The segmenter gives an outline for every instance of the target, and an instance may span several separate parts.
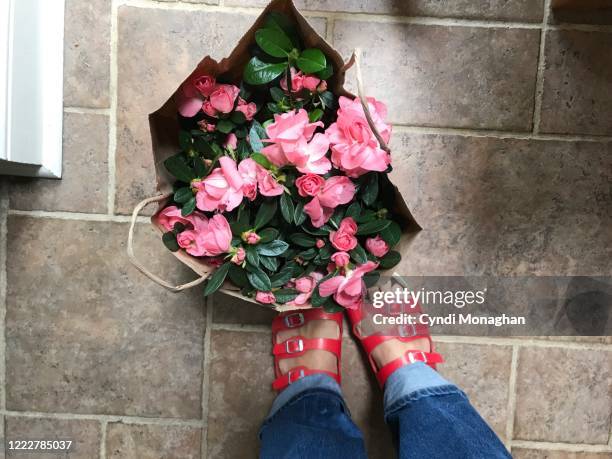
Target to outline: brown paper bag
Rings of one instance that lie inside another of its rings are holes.
[[[365,100],[359,69],[359,53],[355,53],[346,64],[338,52],[329,45],[308,23],[295,7],[292,0],[273,0],[242,38],[230,56],[218,62],[209,56],[204,57],[185,82],[197,74],[205,74],[217,77],[222,75],[224,80],[239,86],[244,68],[250,59],[249,48],[255,44],[255,33],[264,23],[269,12],[282,12],[296,24],[298,33],[306,48],[317,48],[323,51],[334,67],[334,74],[328,82],[330,90],[337,96],[356,97],[344,89],[345,73],[353,64],[357,62],[357,80],[361,101]],[[149,271],[134,255],[132,242],[136,218],[142,209],[150,203],[158,203],[157,213],[167,206],[172,194],[172,186],[175,179],[165,170],[164,161],[179,150],[178,140],[179,126],[177,116],[176,94],[180,89],[182,82],[175,92],[161,108],[149,115],[154,159],[159,195],[144,200],[134,208],[128,239],[128,255],[133,264],[144,274],[155,282],[171,291],[177,292],[197,285],[204,281],[214,269],[202,260],[191,256],[182,250],[173,253],[177,258],[197,273],[200,277],[186,284],[175,286]],[[391,210],[402,230],[402,238],[396,249],[405,257],[408,242],[412,235],[421,229],[412,216],[396,186],[392,185],[393,192],[386,197],[387,202],[386,207]],[[256,302],[251,299],[242,297],[237,288],[227,281],[221,290],[225,293],[243,298],[247,301]],[[388,151],[386,144],[378,134],[369,116],[367,104],[363,104],[369,122],[382,147]],[[162,233],[164,232],[155,215],[151,219],[152,224]],[[277,310],[286,310],[292,307],[282,306]]]

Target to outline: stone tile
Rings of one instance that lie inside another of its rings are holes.
[[[222,293],[218,293],[214,295],[213,320],[214,323],[222,323],[246,325],[263,325],[270,326],[273,319],[277,314],[275,310],[228,295]]]
[[[199,459],[201,455],[201,428],[182,426],[143,425],[116,423],[109,423],[106,440],[106,454],[108,459]]]
[[[208,456],[217,459],[243,457],[253,457],[259,449],[258,431],[275,398],[271,385],[274,378],[273,361],[271,353],[271,336],[266,333],[251,333],[227,331],[213,331],[211,339],[211,355],[208,428]]]
[[[99,458],[101,435],[100,422],[92,420],[74,420],[39,418],[19,417],[7,416],[5,420],[7,458],[31,459],[46,458],[92,459]],[[40,451],[26,452],[8,449],[8,440],[69,440],[73,442],[68,452],[44,453]]]
[[[554,451],[544,450],[524,449],[520,448],[512,448],[512,454],[515,459],[609,459],[612,457],[612,453],[601,453],[579,452]]]
[[[517,381],[517,400],[514,431],[515,439],[575,443],[591,443],[606,444],[608,440],[611,424],[612,390],[612,351],[595,351],[573,350],[558,348],[525,348],[520,351]]]
[[[546,47],[546,64],[544,76],[544,89],[542,101],[541,131],[548,133],[607,135],[612,135],[612,94],[609,90],[609,82],[612,78],[612,34],[571,30],[555,30],[547,32]]]
[[[108,171],[108,135],[109,121],[108,116],[102,115],[68,113],[64,115],[63,136],[63,163],[61,180],[22,178],[15,178],[10,185],[10,205],[12,209],[107,213]]]
[[[129,225],[109,222],[86,222],[13,216],[8,219],[8,246],[17,248],[8,260],[8,294],[6,322],[7,386],[7,407],[12,410],[133,415],[156,417],[201,418],[201,386],[205,316],[200,291],[172,294],[155,285],[130,265],[125,254],[125,242]],[[194,278],[162,245],[156,232],[148,224],[138,227],[135,242],[136,252],[150,268],[164,278],[185,280]]]
[[[110,106],[109,88],[110,80],[110,60],[111,0],[96,0],[84,2],[80,0],[67,0],[65,7],[64,69],[64,105],[71,106],[105,108]]]
[[[363,73],[366,92],[388,104],[390,121],[415,125],[517,130],[531,130],[535,82],[540,34],[538,30],[466,27],[429,26],[412,24],[346,21],[335,22],[333,42],[346,57],[357,47],[363,48]],[[355,77],[352,70],[346,77],[350,84]]]
[[[610,187],[612,176],[612,143],[537,141],[475,137],[405,134],[396,133],[392,145],[394,152],[394,170],[392,177],[397,183],[416,219],[424,229],[412,241],[407,249],[408,255],[397,270],[405,275],[513,275],[611,275],[612,235],[609,230],[612,224],[612,193]]]
[[[384,0],[375,1],[365,0],[299,0],[294,3],[298,8],[306,10],[340,12],[390,14],[404,16],[427,16],[457,18],[487,19],[536,22],[541,21],[543,13],[543,0],[532,1],[528,0],[513,0],[509,1],[499,0],[482,0],[474,1],[462,0],[458,1],[418,0],[410,1]],[[268,2],[264,0],[226,0],[224,4],[235,6],[265,6]]]
[[[136,8],[123,6],[119,9],[118,78],[118,113],[116,164],[117,171],[116,200],[116,210],[120,213],[131,213],[135,204],[144,198],[155,194],[155,177],[149,129],[148,114],[160,108],[205,55],[209,54],[218,59],[227,56],[255,20],[257,16],[221,12],[187,11]],[[325,30],[325,19],[317,19],[313,21],[315,28]]]
[[[549,16],[549,23],[555,24],[564,23],[583,24],[604,25],[608,25],[612,24],[612,8],[607,8],[603,9],[560,9],[552,10]]]
[[[343,340],[342,371],[342,390],[353,419],[363,433],[369,458],[376,459],[395,457],[395,452],[390,432],[384,421],[382,391],[379,387],[363,352],[354,339],[347,338]]]
[[[436,350],[444,356],[446,362],[439,366],[440,373],[446,378],[460,387],[467,395],[475,408],[504,442],[508,412],[507,408],[509,392],[509,383],[512,354],[512,349],[508,346],[459,344],[455,343],[436,343]]]

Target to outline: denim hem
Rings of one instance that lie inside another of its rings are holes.
[[[315,395],[327,395],[336,398],[342,408],[343,412],[350,418],[351,417],[350,412],[341,394],[333,389],[315,387],[304,390],[298,393],[269,415],[265,420],[259,432],[259,436],[261,439],[261,433],[265,427],[269,424],[282,412],[291,407],[295,403],[307,397]]]
[[[418,390],[397,400],[390,406],[385,409],[385,420],[387,420],[397,412],[407,407],[412,403],[424,398],[456,394],[461,396],[467,399],[466,394],[453,384],[448,384],[448,385],[426,388]]]

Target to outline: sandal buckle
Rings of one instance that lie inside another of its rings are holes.
[[[409,351],[407,354],[408,359],[410,363],[420,362],[427,363],[428,359],[426,353],[422,351]],[[417,356],[421,356],[418,359]]]
[[[304,377],[305,375],[304,369],[299,369],[297,372],[293,370],[291,370],[287,373],[288,383],[289,384],[291,384],[296,381]],[[292,375],[296,374],[296,376],[295,377]]]
[[[285,343],[285,350],[286,354],[292,354],[302,352],[304,349],[304,343],[302,339],[300,338],[296,338],[298,339],[288,339]]]
[[[295,313],[287,315],[284,318],[285,325],[289,328],[293,328],[298,327],[304,324],[304,317],[303,313]]]

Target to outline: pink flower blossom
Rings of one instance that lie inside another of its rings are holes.
[[[233,85],[223,84],[215,85],[214,91],[210,95],[210,104],[216,111],[223,114],[227,114],[233,111],[235,102],[240,92],[239,88]]]
[[[210,132],[214,132],[215,131],[216,125],[205,120],[198,121],[198,125],[202,131]]]
[[[184,231],[177,235],[177,241],[180,247],[184,248],[188,253],[194,256],[201,256],[212,257],[220,255],[229,251],[232,237],[230,226],[226,219],[222,215],[218,214],[209,219],[202,215],[198,215],[192,220],[193,229]]]
[[[323,274],[314,271],[310,275],[299,278],[294,281],[295,285],[295,289],[299,292],[299,295],[293,300],[287,303],[288,306],[305,306],[311,297],[314,290],[320,280],[324,277]]]
[[[221,167],[213,170],[211,174],[201,181],[193,182],[192,186],[197,189],[196,200],[196,204],[197,208],[203,211],[213,211],[217,210],[223,212],[230,211],[237,207],[242,201],[243,197],[243,192],[242,190],[244,182],[237,169],[235,161],[229,157],[224,156],[219,159]]]
[[[270,304],[275,303],[276,299],[273,293],[269,292],[257,291],[255,299],[260,303],[265,304]]]
[[[323,226],[333,214],[335,208],[340,205],[346,204],[352,200],[356,191],[353,183],[347,176],[333,176],[325,181],[325,184],[320,191],[303,209],[311,219],[311,223],[317,228]]]
[[[381,146],[369,126],[365,117],[362,105],[359,99],[352,100],[346,97],[340,97],[337,122],[332,124],[326,131],[332,150],[332,161],[337,168],[346,172],[349,177],[357,177],[369,171],[376,171],[381,172],[385,171],[391,162],[390,155],[379,147]],[[384,141],[388,143],[391,135],[391,127],[384,122],[387,112],[385,105],[373,98],[368,98],[368,106],[374,122]]]
[[[227,137],[225,143],[223,144],[224,148],[228,149],[230,148],[234,150],[237,148],[237,144],[238,140],[236,135],[234,133],[230,133]]]
[[[263,141],[271,144],[262,149],[262,153],[275,165],[279,167],[289,164],[296,166],[299,172],[305,173],[326,174],[331,168],[331,163],[326,156],[329,146],[329,142],[326,136],[321,133],[314,134],[315,128],[323,126],[323,122],[309,123],[307,110],[302,109],[274,115],[274,122],[267,127],[266,131],[269,138]]]
[[[322,248],[325,246],[325,242],[321,239],[317,239],[315,244],[317,248],[321,249]]]
[[[246,242],[246,243],[250,245],[254,245],[258,243],[260,241],[261,237],[253,231],[247,231],[242,234],[242,240]]]
[[[186,82],[180,89],[177,94],[177,105],[179,113],[185,117],[194,117],[203,107],[203,102],[211,93],[215,86],[215,77],[204,75],[200,75]]]
[[[251,201],[255,199],[257,195],[257,172],[260,167],[253,159],[248,158],[243,160],[242,160],[238,166],[238,171],[241,176],[243,180],[243,185],[242,189],[244,196]]]
[[[366,249],[373,255],[377,257],[381,257],[385,256],[388,252],[390,248],[386,241],[385,241],[378,235],[373,238],[368,238],[365,243]]]
[[[235,264],[237,265],[241,265],[244,261],[246,257],[246,252],[243,247],[239,247],[233,255],[230,261]]]
[[[248,103],[243,99],[239,97],[237,106],[235,110],[243,113],[247,121],[252,120],[254,116],[257,112],[257,106],[254,102]]]
[[[211,76],[203,75],[196,78],[193,82],[194,86],[201,95],[205,97],[209,97],[213,91],[216,85],[216,79]]]
[[[350,255],[345,252],[341,251],[333,254],[331,257],[332,262],[334,262],[336,267],[338,268],[342,268],[346,266],[347,266],[350,261]]]
[[[355,236],[357,230],[357,226],[355,222],[350,216],[342,220],[337,231],[331,231],[329,236],[332,244],[338,250],[346,252],[355,248],[358,242]]]
[[[325,179],[318,175],[309,173],[301,176],[294,182],[298,190],[299,195],[303,197],[307,197],[308,196],[312,197],[316,196],[320,193],[322,189],[325,184]]]
[[[279,196],[283,194],[284,188],[280,185],[269,171],[263,167],[259,166],[257,170],[257,179],[258,183],[259,191],[263,196]]]
[[[173,231],[175,223],[180,223],[186,226],[191,222],[185,217],[182,217],[181,213],[181,209],[176,206],[168,206],[161,211],[157,216],[157,220],[159,224],[163,226],[166,231]]]
[[[334,300],[340,305],[348,309],[357,309],[363,304],[363,298],[366,287],[363,278],[365,274],[374,270],[378,267],[379,264],[369,261],[364,264],[351,271],[347,271],[344,276],[336,276],[321,283],[319,287],[319,293],[323,298],[334,294]]]
[[[291,68],[291,93],[297,93],[302,92],[303,89],[306,89],[312,92],[316,91],[318,85],[321,80],[313,75],[304,75],[301,71],[297,71],[293,68]],[[287,78],[283,77],[280,82],[281,88],[286,92],[288,92]]]

